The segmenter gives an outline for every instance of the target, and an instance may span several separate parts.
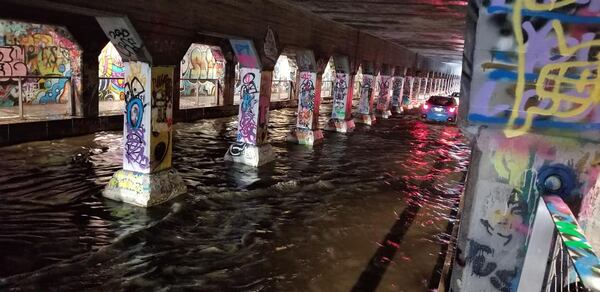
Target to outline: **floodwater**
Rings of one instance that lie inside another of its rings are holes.
[[[454,223],[468,164],[469,146],[456,127],[428,124],[413,119],[397,118],[382,121],[372,128],[360,126],[350,135],[327,133],[323,144],[311,148],[284,142],[288,130],[295,122],[294,109],[281,109],[270,113],[270,136],[277,158],[275,162],[257,170],[223,162],[223,156],[235,135],[236,117],[220,118],[176,125],[174,163],[188,186],[188,193],[157,207],[145,209],[103,199],[101,191],[114,172],[121,168],[121,132],[103,132],[86,136],[0,148],[0,290],[43,291],[425,291],[434,286],[446,246],[451,237],[448,222]],[[322,109],[324,118],[330,109]]]

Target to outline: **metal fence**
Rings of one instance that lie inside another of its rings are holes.
[[[219,79],[210,79],[188,78],[181,78],[180,87],[180,108],[187,108],[204,107],[217,106],[219,102],[219,97],[221,94],[221,83]]]

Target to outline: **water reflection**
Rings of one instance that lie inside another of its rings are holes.
[[[359,127],[350,135],[327,133],[323,144],[311,148],[285,143],[285,136],[295,122],[294,109],[285,109],[271,112],[269,133],[278,160],[259,169],[225,163],[222,157],[235,135],[235,117],[176,125],[174,162],[188,186],[188,193],[156,208],[143,209],[105,200],[99,194],[111,175],[121,167],[121,134],[113,132],[2,148],[0,165],[0,289],[44,290],[48,287],[60,290],[126,290],[130,289],[216,291],[235,290],[268,291],[348,291],[359,288],[383,291],[419,291],[426,288],[444,245],[451,238],[446,224],[454,218],[467,166],[468,147],[456,127],[426,124],[410,119],[381,120],[375,127]]]

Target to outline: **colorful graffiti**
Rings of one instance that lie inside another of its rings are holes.
[[[260,63],[258,60],[256,51],[253,46],[252,41],[248,40],[240,40],[230,39],[231,44],[239,63],[240,63],[241,67],[252,68],[260,68]]]
[[[403,95],[402,100],[403,104],[407,105],[413,103],[417,102],[416,101],[413,97],[413,84],[414,78],[411,76],[406,76],[405,79],[405,83],[403,87]]]
[[[348,87],[349,81],[348,83],[349,75],[346,73],[336,73],[336,77],[334,86],[333,91],[333,100],[332,119],[338,119],[345,120],[346,116],[346,105],[348,94]]]
[[[476,175],[478,179],[474,185],[472,192],[477,195],[470,210],[470,220],[463,223],[464,231],[460,236],[462,241],[460,249],[464,261],[453,276],[453,283],[455,290],[470,291],[517,291],[520,281],[520,276],[524,268],[525,256],[530,248],[531,233],[535,218],[536,209],[540,197],[547,192],[545,182],[549,177],[561,175],[560,184],[556,191],[568,197],[570,204],[577,206],[588,198],[597,197],[600,190],[594,188],[600,172],[595,171],[599,161],[600,153],[595,144],[566,138],[541,136],[533,133],[515,138],[507,138],[500,130],[486,129],[479,134],[476,147],[481,154],[478,162]],[[585,213],[594,214],[582,206],[580,216]]]
[[[109,42],[102,50],[98,58],[99,64],[99,99],[102,101],[119,101],[125,99],[124,65],[120,56],[113,44]]]
[[[385,75],[381,75],[379,78],[379,82],[378,86],[379,90],[379,95],[377,104],[377,108],[380,112],[384,112],[388,110],[389,109],[390,97],[390,86],[393,84],[390,84],[392,77]]]
[[[124,169],[139,172],[148,173],[150,169],[150,159],[149,146],[151,126],[150,121],[150,113],[146,112],[150,105],[150,98],[147,91],[151,90],[151,69],[147,63],[137,62],[127,62],[125,65],[125,107],[124,118],[125,122],[124,129]]]
[[[240,142],[256,145],[257,143],[257,133],[259,109],[259,99],[261,75],[260,70],[251,68],[243,67],[239,69],[242,76],[241,95],[241,99],[239,113],[239,119],[237,141]]]
[[[313,129],[313,117],[315,106],[316,88],[315,90],[316,77],[317,79],[316,73],[310,72],[300,72],[300,84],[298,94],[299,105],[298,106],[298,114],[296,127],[300,128],[307,129]]]
[[[551,215],[563,245],[573,262],[575,268],[585,287],[594,291],[600,291],[600,262],[591,245],[586,238],[584,231],[580,228],[574,215],[569,207],[559,196],[550,195],[552,196],[544,196],[543,199]]]
[[[490,53],[491,60],[482,59],[475,62],[482,65],[475,73],[475,79],[479,80],[471,89],[472,94],[468,120],[478,123],[496,124],[505,126],[505,134],[510,137],[522,135],[533,129],[543,130],[552,129],[575,131],[600,130],[600,80],[597,72],[600,60],[597,54],[600,44],[597,33],[600,13],[600,7],[595,0],[573,1],[569,0],[537,2],[529,0],[520,0],[513,3],[503,0],[495,0],[482,10],[482,16],[491,19],[495,19],[499,27],[490,27],[485,39],[477,42],[484,42]],[[457,81],[454,77],[451,81],[452,86],[456,86]]]
[[[359,113],[363,115],[367,115],[372,114],[372,108],[373,100],[372,100],[374,88],[373,85],[374,85],[375,77],[369,74],[363,74],[363,77],[360,92],[359,109]]]
[[[402,77],[394,77],[392,95],[392,106],[396,107],[400,106],[401,99],[401,95],[403,91],[404,82],[404,78]]]
[[[184,56],[181,62],[181,79],[180,83],[181,89],[181,96],[193,96],[197,95],[206,96],[217,96],[217,82],[224,83],[225,60],[220,49],[221,48],[198,44],[192,44]]]
[[[153,172],[164,170],[171,167],[172,147],[172,129],[173,119],[172,115],[173,109],[173,86],[174,82],[173,77],[174,71],[174,67],[152,67],[152,99],[151,104],[152,108],[151,137],[151,150],[150,154],[151,160],[151,168]]]
[[[69,32],[62,27],[4,20],[0,20],[0,40],[3,40],[0,49],[0,85],[3,89],[4,94],[0,94],[0,106],[15,106],[18,102],[18,97],[14,96],[17,76],[29,76],[22,79],[22,94],[25,104],[67,103],[71,95],[79,96],[80,90],[80,75],[81,51]]]
[[[0,46],[0,81],[16,80],[12,77],[21,76],[27,76],[27,67],[25,63],[25,54],[23,48],[18,46]]]

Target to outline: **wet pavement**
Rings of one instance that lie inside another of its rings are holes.
[[[44,142],[36,142],[1,148],[0,173],[0,290],[39,291],[284,291],[426,291],[435,281],[440,259],[450,238],[448,223],[454,222],[468,165],[469,147],[457,127],[422,123],[414,119],[396,118],[385,120],[370,128],[360,126],[350,135],[326,133],[324,143],[313,148],[285,143],[285,136],[295,122],[294,109],[281,109],[270,113],[270,138],[277,156],[276,162],[258,169],[224,163],[223,156],[235,135],[236,116],[175,125],[174,164],[188,185],[188,193],[157,207],[145,209],[110,201],[101,197],[101,191],[114,172],[121,168],[121,132],[111,132]],[[322,108],[324,122],[330,109]]]

